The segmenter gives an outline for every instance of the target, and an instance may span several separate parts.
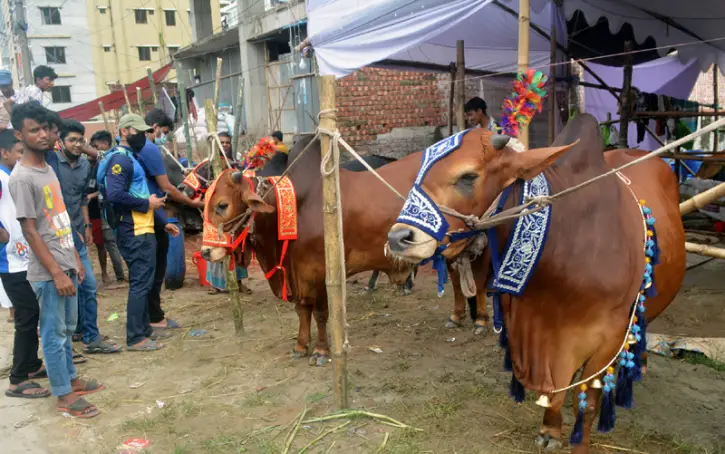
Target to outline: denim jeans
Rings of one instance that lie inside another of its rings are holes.
[[[72,358],[72,345],[71,336],[77,323],[78,307],[77,296],[60,296],[53,281],[30,282],[38,300],[40,308],[39,324],[40,328],[41,342],[52,394],[56,396],[63,396],[72,392],[71,381],[78,377]],[[77,278],[75,273],[69,273],[73,282],[77,286]]]
[[[100,337],[97,321],[98,313],[97,290],[97,283],[89,256],[87,247],[85,243],[79,240],[78,236],[74,234],[74,239],[79,256],[85,272],[84,280],[78,285],[78,326],[75,331],[82,334],[82,341],[87,345],[99,339]]]
[[[156,240],[154,234],[149,233],[136,236],[119,235],[118,242],[120,251],[127,265],[129,276],[129,289],[127,307],[127,346],[135,345],[151,335],[153,331],[150,322],[148,299],[154,283],[156,256]]]

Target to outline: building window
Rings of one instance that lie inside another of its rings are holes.
[[[98,7],[100,15],[101,14],[106,14],[107,10],[107,8],[105,7]]]
[[[168,46],[168,51],[169,55],[172,55],[179,51],[180,47],[181,46]]]
[[[158,52],[159,48],[156,46],[152,46],[151,49],[152,52]]]
[[[40,10],[41,10],[42,22],[45,25],[61,25],[61,19],[60,12],[59,8],[55,7],[41,7]]]
[[[112,46],[110,45],[104,45],[102,46],[105,53],[106,52],[111,52],[112,50]]]
[[[65,49],[64,47],[45,47],[46,59],[48,64],[66,64],[66,60]]]
[[[135,22],[138,24],[147,24],[148,22],[148,10],[142,9],[135,9]]]
[[[71,97],[71,93],[70,86],[61,86],[57,85],[51,88],[52,100],[53,103],[72,103]]]
[[[151,48],[149,47],[143,47],[139,46],[138,48],[139,60],[142,61],[151,61]]]
[[[165,11],[165,15],[166,25],[169,26],[176,26],[176,24],[175,11],[171,10],[167,10]]]

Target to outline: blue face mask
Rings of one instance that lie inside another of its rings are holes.
[[[167,138],[165,134],[162,134],[162,136],[157,138],[155,138],[154,143],[158,146],[162,146],[167,142]]]

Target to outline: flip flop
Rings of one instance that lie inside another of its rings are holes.
[[[100,411],[93,405],[88,402],[83,398],[79,398],[78,400],[74,402],[70,405],[66,407],[56,407],[59,412],[63,413],[67,413],[74,417],[84,419],[92,418],[100,414]]]
[[[96,380],[91,379],[86,381],[83,389],[74,391],[76,395],[81,396],[91,394],[105,389],[105,386]]]
[[[113,344],[104,341],[99,339],[98,341],[92,343],[87,345],[84,349],[84,353],[89,354],[109,354],[121,352],[121,348]]]
[[[172,334],[168,332],[164,329],[156,328],[154,328],[151,335],[149,336],[148,336],[150,340],[155,341],[161,339],[167,339],[173,336],[172,335]]]
[[[47,369],[43,368],[43,369],[37,372],[28,374],[30,379],[35,379],[48,378],[47,371]]]
[[[49,397],[52,393],[47,389],[42,393],[28,394],[24,393],[25,390],[34,389],[42,389],[42,386],[37,383],[30,381],[28,381],[19,385],[13,390],[9,389],[5,390],[5,395],[9,397],[23,398],[30,399],[35,399]]]
[[[144,352],[156,351],[161,349],[165,347],[165,344],[157,343],[150,339],[145,342],[137,344],[131,346],[127,346],[127,351]]]
[[[73,354],[72,358],[73,364],[82,364],[86,362],[87,362],[87,358],[86,358],[81,354],[77,352],[73,348]]]

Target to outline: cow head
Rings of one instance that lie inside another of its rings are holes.
[[[204,213],[204,222],[203,245],[201,251],[203,258],[209,261],[221,261],[236,248],[232,246],[237,237],[251,220],[251,216],[247,217],[242,226],[239,221],[245,219],[241,216],[248,211],[253,212],[270,213],[275,211],[275,207],[264,202],[260,196],[256,193],[253,181],[240,171],[225,170],[212,184],[206,194]]]
[[[434,255],[439,247],[448,243],[448,232],[467,229],[463,220],[443,214],[439,207],[444,206],[465,215],[481,216],[493,203],[500,193],[517,179],[531,179],[548,167],[572,146],[533,149],[519,153],[509,146],[509,136],[497,135],[483,128],[458,133],[428,148],[424,154],[420,171],[396,224],[391,227],[388,236],[388,246],[394,258],[417,263]],[[449,245],[442,253],[448,259],[454,258],[465,248],[466,242],[461,241]]]

